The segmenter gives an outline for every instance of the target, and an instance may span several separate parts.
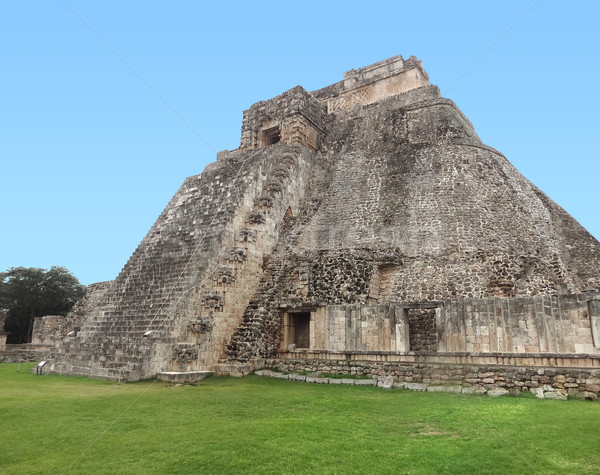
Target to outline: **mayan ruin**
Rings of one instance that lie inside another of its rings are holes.
[[[266,368],[288,373],[315,372],[371,375],[411,389],[446,384],[465,392],[537,391],[541,397],[563,398],[572,393],[595,399],[600,393],[600,243],[566,212],[519,173],[500,152],[483,144],[466,116],[433,85],[418,58],[397,56],[344,74],[342,81],[309,93],[301,85],[244,110],[239,149],[222,151],[200,175],[187,177],[114,281],[94,285],[66,318],[48,316],[36,320],[32,344],[46,347],[47,371],[129,382],[174,373],[191,380],[203,372],[242,375]]]

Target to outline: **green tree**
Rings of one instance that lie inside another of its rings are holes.
[[[86,287],[80,284],[76,277],[71,274],[65,267],[54,266],[49,269],[17,267],[8,269],[6,272],[0,273],[0,308],[6,311],[5,331],[10,332],[6,343],[26,343],[31,341],[32,331],[34,318],[46,315],[66,315],[73,306],[86,292]]]

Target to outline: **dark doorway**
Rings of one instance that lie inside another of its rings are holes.
[[[289,316],[290,335],[293,344],[295,344],[297,348],[310,348],[310,312],[304,312],[302,313],[290,313]]]
[[[273,127],[268,129],[263,130],[263,138],[264,146],[268,146],[280,142],[281,138],[281,135],[279,127]]]

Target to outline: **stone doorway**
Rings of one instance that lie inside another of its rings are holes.
[[[276,126],[263,130],[261,134],[263,146],[267,146],[275,144],[281,141],[281,132],[279,127]]]
[[[286,350],[291,347],[295,349],[306,349],[310,348],[310,330],[311,312],[290,312],[284,314],[283,329],[282,350]]]

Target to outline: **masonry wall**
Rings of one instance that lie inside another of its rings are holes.
[[[320,348],[337,351],[395,351],[404,352],[409,351],[408,333],[408,319],[404,309],[393,304],[383,304],[381,305],[335,305],[326,307],[322,321],[318,321],[318,316],[316,316],[315,327],[315,339],[324,343]]]
[[[56,337],[63,325],[63,321],[65,320],[66,316],[54,316],[50,315],[50,316],[39,317],[34,320],[31,344],[53,344]]]
[[[328,113],[338,113],[360,105],[370,104],[387,98],[391,96],[401,94],[410,90],[430,85],[427,76],[421,68],[417,67],[413,67],[403,71],[399,74],[372,81],[362,85],[355,86],[332,97],[322,101]],[[346,80],[345,83],[352,81]]]
[[[0,351],[4,351],[6,344],[7,334],[4,330],[5,321],[6,317],[6,313],[2,310],[0,310]]]
[[[91,284],[87,287],[85,295],[77,302],[66,316],[45,316],[35,318],[33,327],[31,344],[36,345],[49,345],[54,346],[57,340],[66,337],[69,332],[77,333],[81,328],[88,314],[94,310],[102,301],[105,295],[109,290],[114,282],[111,281]]]
[[[292,358],[301,353],[307,358],[344,358],[351,354],[353,359],[378,360],[385,354],[391,362],[395,355],[440,355],[442,361],[453,362],[452,355],[502,356],[502,364],[516,358],[539,357],[569,360],[568,365],[588,364],[577,356],[595,355],[600,358],[600,349],[592,328],[600,318],[600,294],[506,298],[470,299],[414,304],[397,302],[377,305],[363,304],[332,305],[318,308],[311,312],[310,348],[289,350],[285,345],[281,347],[279,355],[286,358]]]
[[[529,366],[514,367],[506,366],[421,364],[338,361],[316,361],[271,359],[264,362],[265,367],[276,369],[285,374],[274,375],[279,378],[308,382],[345,384],[354,383],[359,384],[361,380],[350,379],[346,380],[332,379],[321,376],[331,374],[346,375],[350,377],[367,376],[375,379],[379,378],[392,377],[396,387],[420,391],[452,392],[466,394],[489,394],[498,396],[509,393],[532,392],[539,398],[558,399],[566,399],[571,396],[592,400],[597,400],[600,393],[600,369],[582,368],[553,368]]]
[[[594,295],[560,295],[513,298],[493,298],[446,302],[438,320],[439,350],[445,352],[502,353],[528,353],[583,354],[600,353],[600,347],[593,337],[592,325],[599,317],[596,303],[598,296]]]

